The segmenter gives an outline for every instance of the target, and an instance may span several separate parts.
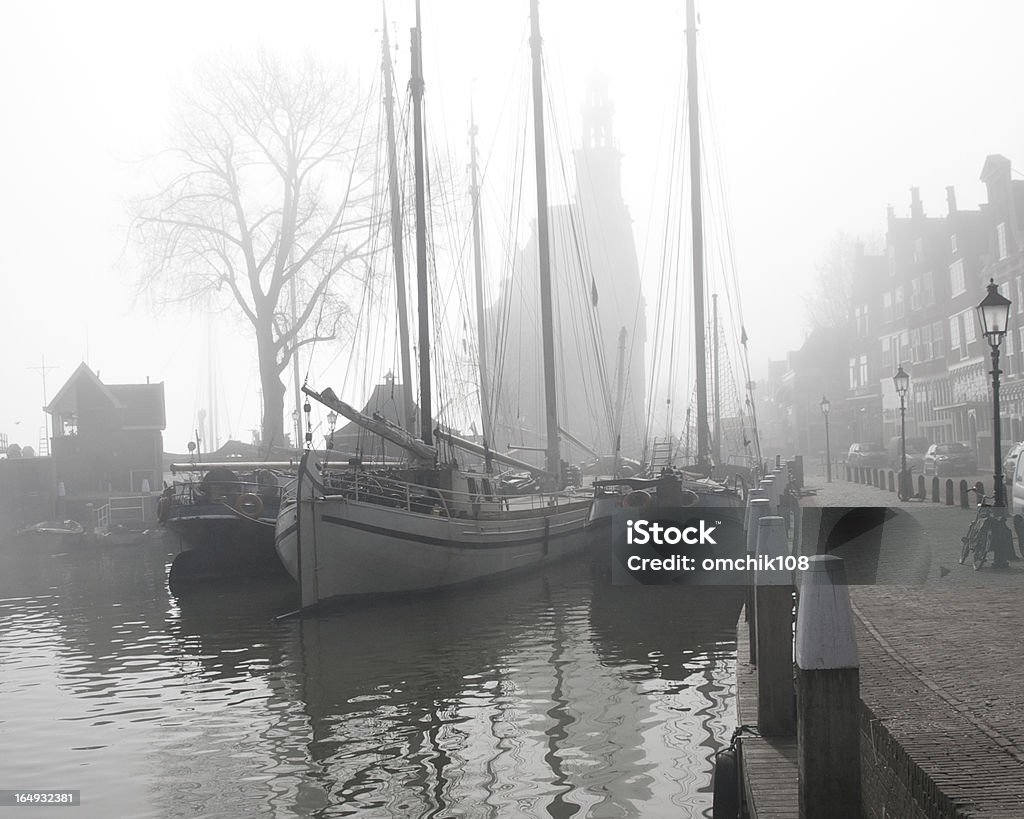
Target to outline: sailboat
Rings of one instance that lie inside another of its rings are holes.
[[[338,398],[330,388],[318,392],[304,385],[305,394],[406,451],[407,464],[385,470],[340,469],[324,465],[311,450],[301,460],[295,499],[283,505],[276,525],[275,546],[287,570],[299,582],[301,606],[308,607],[328,600],[358,596],[416,592],[453,587],[548,564],[582,550],[590,501],[562,491],[564,468],[560,459],[547,212],[540,43],[537,0],[531,0],[531,31],[541,300],[547,431],[544,469],[540,471],[548,491],[535,495],[503,496],[496,478],[487,472],[468,472],[456,460],[442,461],[436,440],[524,470],[537,468],[435,428],[431,412],[431,381],[422,112],[423,85],[419,4],[412,36],[412,86],[416,195],[417,295],[419,322],[420,433],[415,437],[411,431],[362,413]]]
[[[696,463],[682,467],[675,467],[670,453],[647,477],[612,478],[594,481],[594,501],[588,525],[593,531],[609,526],[614,509],[623,506],[638,509],[648,506],[671,507],[705,506],[738,509],[744,505],[746,488],[741,479],[734,479],[731,485],[720,479],[722,472],[715,469],[710,432],[708,383],[706,366],[707,352],[705,305],[705,286],[703,205],[701,189],[702,160],[701,156],[696,43],[696,18],[693,0],[687,0],[686,12],[687,78],[687,122],[689,142],[690,224],[693,282],[693,322],[696,368],[695,391],[697,448]],[[717,345],[715,351],[715,382],[717,402]],[[718,343],[716,314],[714,344]],[[653,452],[648,461],[649,467],[655,464]]]

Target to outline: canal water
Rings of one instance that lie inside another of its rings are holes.
[[[167,589],[167,569],[178,548],[172,538],[161,536],[131,545],[48,548],[5,540],[0,551],[0,789],[80,789],[82,806],[66,810],[78,817],[622,817],[710,817],[713,754],[730,739],[734,716],[735,626],[742,595],[736,588],[613,587],[606,555],[575,559],[543,572],[458,593],[341,608],[316,617],[275,619],[296,606],[295,591],[287,581],[198,585],[176,596]],[[0,815],[40,815],[40,809],[0,808]]]

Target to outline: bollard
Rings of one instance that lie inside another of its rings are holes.
[[[888,492],[896,492],[895,481],[895,477],[893,471],[890,470],[887,475],[888,481]]]
[[[746,521],[747,525],[747,533],[746,550],[748,557],[756,557],[757,551],[757,542],[760,519],[772,515],[770,500],[766,498],[757,498],[748,505]],[[751,664],[756,664],[756,614],[754,588],[754,573],[750,572],[747,599],[747,619],[749,626],[749,660]]]
[[[967,480],[961,479],[959,486],[959,496],[961,508],[965,509],[969,508],[969,502]]]
[[[851,481],[852,480],[851,471],[851,467],[847,464],[845,467],[845,477],[847,481]]]
[[[923,475],[918,475],[918,488],[917,497],[923,501],[927,499],[926,489],[925,480]]]
[[[793,670],[792,664],[793,604],[792,572],[783,570],[755,571],[755,617],[757,652],[758,708],[758,729],[762,736],[792,736],[796,729],[794,705]],[[757,553],[759,562],[764,558],[782,558],[788,556],[789,552],[784,518],[777,516],[766,516],[758,520]]]
[[[778,509],[778,496],[776,490],[775,483],[772,478],[764,478],[759,483],[759,488],[765,492],[765,497],[769,499],[773,512]]]
[[[939,477],[935,476],[932,480],[932,500],[935,504],[940,502],[940,484]]]
[[[947,478],[945,486],[945,505],[950,506],[954,506],[954,496],[953,479]]]
[[[795,652],[798,708],[797,721],[797,740],[799,816],[803,819],[826,816],[830,819],[860,819],[861,807],[859,665],[852,612],[842,559],[831,555],[816,555],[809,558],[811,566],[802,572],[797,620]]]

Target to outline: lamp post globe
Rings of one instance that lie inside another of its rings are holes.
[[[895,388],[900,400],[901,435],[901,463],[898,496],[900,500],[907,500],[910,496],[906,460],[905,400],[910,387],[910,377],[900,364],[893,378]]]
[[[985,297],[976,307],[982,327],[982,332],[991,347],[993,391],[993,403],[994,487],[994,507],[1006,507],[1006,501],[1004,479],[1002,473],[1001,430],[1000,425],[999,384],[999,348],[1008,329],[1011,301],[1000,294],[994,279],[990,279]]]
[[[821,411],[824,417],[825,431],[825,439],[826,449],[825,453],[826,459],[826,466],[827,482],[832,483],[832,473],[830,452],[829,429],[828,418],[830,410],[830,403],[827,398],[823,395],[820,405]]]

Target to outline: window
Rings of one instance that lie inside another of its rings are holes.
[[[857,358],[852,356],[849,360],[849,387],[851,390],[857,388]]]
[[[896,287],[894,294],[894,309],[896,318],[902,318],[905,312],[904,307],[904,287],[901,285]]]
[[[911,359],[912,363],[917,363],[922,360],[921,353],[921,334],[919,328],[914,328],[910,330],[910,343]]]
[[[934,281],[934,277],[932,272],[928,272],[923,275],[922,282],[922,306],[927,307],[935,304]]]
[[[963,260],[957,260],[949,267],[950,275],[950,288],[951,296],[956,296],[966,291],[964,269]]]
[[[920,338],[921,350],[920,361],[927,361],[933,359],[932,330],[932,325],[925,325],[920,330]]]
[[[954,316],[949,319],[950,333],[950,345],[953,350],[961,346],[961,338],[959,318],[958,316]]]
[[[909,342],[909,335],[907,331],[903,331],[898,335],[899,344],[898,362],[909,360],[910,355]]]
[[[951,252],[955,255],[958,251],[957,235],[955,233],[951,235]]]
[[[973,310],[969,310],[962,313],[964,323],[965,335],[965,339],[967,343],[973,342],[977,339],[975,327],[975,316]]]
[[[859,366],[859,386],[865,386],[868,382],[868,358],[866,354],[862,354],[860,357]]]
[[[883,323],[890,323],[893,319],[892,295],[889,291],[883,294],[883,313],[882,315]]]
[[[998,258],[998,259],[1003,261],[1007,256],[1007,248],[1006,223],[1002,222],[997,225]]]
[[[866,306],[855,308],[856,331],[859,338],[864,338],[868,336],[868,307]]]
[[[943,332],[944,322],[939,321],[932,324],[932,339],[933,357],[938,358],[945,354]]]
[[[1024,312],[1024,277],[1020,276],[1016,276],[1016,305],[1018,313]]]
[[[919,310],[923,306],[922,301],[921,279],[916,278],[911,281],[911,293],[910,306],[911,310]]]
[[[887,372],[894,369],[892,351],[892,341],[890,337],[886,336],[881,339],[882,351],[882,364],[883,370]]]

